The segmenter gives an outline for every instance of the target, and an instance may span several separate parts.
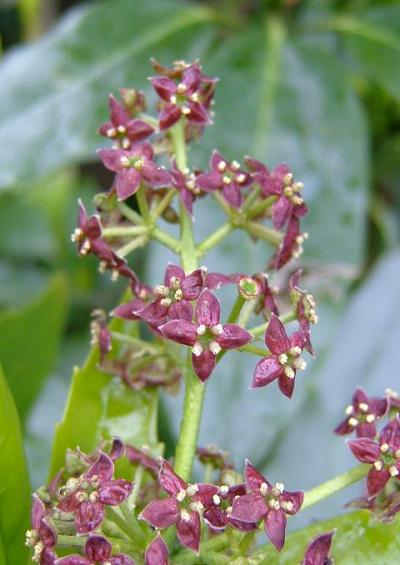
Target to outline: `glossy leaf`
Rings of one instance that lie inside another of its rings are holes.
[[[283,550],[279,555],[271,545],[265,550],[259,552],[259,556],[250,562],[254,565],[289,565],[300,563],[304,556],[305,550],[308,544],[316,535],[336,530],[333,540],[332,549],[332,556],[336,562],[345,565],[364,565],[368,563],[379,563],[379,565],[394,565],[398,563],[400,552],[399,523],[398,519],[392,524],[383,524],[375,520],[365,511],[351,513],[307,527],[288,536]]]
[[[148,87],[145,78],[151,73],[149,62],[151,56],[159,57],[166,62],[185,56],[189,59],[200,55],[209,34],[198,30],[199,24],[212,20],[211,12],[206,7],[192,6],[173,0],[155,0],[151,2],[128,2],[124,0],[91,3],[71,12],[53,32],[35,44],[28,46],[6,56],[0,67],[0,79],[3,103],[0,110],[0,187],[7,187],[19,181],[33,180],[61,165],[86,158],[93,159],[95,149],[99,142],[96,132],[99,124],[105,119],[107,111],[106,104],[108,93],[125,86]]]
[[[1,479],[0,498],[0,563],[15,564],[25,562],[27,553],[24,543],[24,535],[29,523],[30,487],[22,440],[21,428],[15,403],[4,375],[0,366],[0,475]]]
[[[140,447],[144,444],[155,446],[157,442],[156,430],[157,422],[157,394],[153,391],[137,391],[129,389],[119,380],[101,371],[97,367],[99,359],[98,346],[93,346],[83,368],[75,368],[63,420],[56,426],[50,474],[52,476],[63,466],[66,448],[76,449],[77,445],[84,451],[90,452],[96,448],[102,438],[120,437],[122,440]],[[114,319],[111,324],[111,328],[117,331],[123,324],[122,320]]]
[[[22,420],[26,418],[49,373],[55,362],[66,315],[67,288],[64,276],[56,275],[45,292],[28,305],[21,308],[13,308],[0,314],[0,356]]]

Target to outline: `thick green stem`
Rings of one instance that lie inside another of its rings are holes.
[[[233,306],[228,318],[227,323],[234,323],[237,321],[243,307],[245,303],[245,300],[243,296],[239,293]]]
[[[228,235],[233,231],[234,227],[228,222],[226,222],[219,228],[209,236],[200,243],[197,248],[198,257],[200,258],[212,249],[224,239]]]
[[[106,238],[111,237],[124,237],[134,235],[139,235],[143,234],[148,231],[148,227],[142,225],[140,226],[119,226],[107,228],[103,228],[101,235]]]
[[[331,496],[337,492],[351,485],[366,476],[371,467],[371,465],[361,464],[319,485],[304,493],[304,501],[301,509],[303,510]]]
[[[142,185],[136,193],[136,197],[139,209],[142,217],[145,223],[148,224],[150,223],[150,214],[148,204],[146,199],[145,190],[144,186]]]
[[[263,213],[267,208],[271,207],[273,203],[277,200],[277,196],[271,196],[269,197],[264,199],[256,204],[247,212],[247,216],[248,218],[252,218],[257,216]]]
[[[250,221],[244,222],[243,228],[250,232],[253,235],[268,242],[275,246],[279,245],[282,239],[282,234],[273,229],[267,227],[256,222]]]
[[[187,361],[185,380],[185,394],[182,418],[175,459],[175,471],[186,480],[190,479],[196,450],[201,418],[205,388],[193,372],[191,361],[191,356],[189,353]],[[192,226],[192,219],[181,203],[180,210],[181,260],[183,268],[187,273],[197,268],[197,255]],[[182,171],[186,169],[186,150],[184,134],[184,123],[182,119],[171,131],[171,137],[174,149],[177,166]]]
[[[151,238],[161,243],[172,250],[174,253],[178,254],[180,249],[180,242],[172,236],[157,227],[155,227],[151,232]]]
[[[145,246],[149,240],[149,238],[147,235],[143,235],[134,239],[123,246],[117,250],[117,254],[121,257],[124,257],[136,249]]]
[[[140,225],[144,223],[144,221],[142,217],[135,211],[131,209],[128,205],[123,202],[117,202],[117,207],[121,214],[123,215],[134,224],[138,224]]]

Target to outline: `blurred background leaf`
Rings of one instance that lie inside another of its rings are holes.
[[[22,563],[26,562],[27,556],[27,549],[24,545],[24,536],[29,523],[30,487],[22,440],[22,435],[17,410],[11,393],[9,389],[0,365],[0,475],[1,479],[0,498],[0,559],[3,564]]]

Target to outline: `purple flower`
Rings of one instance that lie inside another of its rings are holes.
[[[271,260],[271,266],[277,270],[281,268],[293,258],[299,258],[303,252],[302,244],[309,234],[300,232],[300,224],[299,220],[296,216],[292,216],[289,220],[286,233],[275,255]]]
[[[332,565],[333,563],[332,559],[329,558],[329,555],[332,543],[332,539],[334,532],[319,535],[311,541],[306,550],[302,565]]]
[[[255,369],[251,388],[258,388],[267,385],[277,378],[279,387],[282,393],[289,398],[292,396],[295,382],[296,371],[305,369],[306,365],[305,361],[300,356],[305,344],[305,337],[302,331],[294,332],[289,338],[282,323],[275,314],[271,314],[271,317],[265,333],[265,342],[271,353],[272,354],[259,361]]]
[[[345,435],[356,431],[357,437],[364,437],[375,438],[377,431],[375,422],[381,419],[387,414],[389,407],[389,401],[385,398],[370,398],[361,387],[358,387],[352,397],[352,403],[346,408],[345,412],[347,417],[335,428],[334,432],[339,435]]]
[[[271,315],[271,312],[277,316],[279,315],[279,311],[277,303],[275,297],[279,289],[273,288],[269,285],[268,276],[266,273],[256,273],[252,278],[258,282],[260,289],[260,296],[257,303],[256,310],[255,308],[256,313],[262,313],[266,317]]]
[[[180,266],[169,264],[165,270],[164,279],[164,284],[160,285],[155,288],[155,293],[158,297],[155,301],[151,302],[143,308],[134,312],[138,317],[148,322],[149,324],[157,326],[166,321],[167,317],[174,319],[185,319],[191,322],[193,314],[193,308],[190,301],[197,300],[204,285],[204,277],[202,269],[198,269],[187,275]]]
[[[248,460],[246,461],[245,472],[246,485],[249,493],[234,499],[231,517],[236,520],[249,523],[259,522],[260,520],[264,520],[264,526],[266,534],[274,546],[280,551],[284,546],[286,525],[287,520],[286,515],[293,515],[299,512],[303,502],[304,494],[302,491],[291,492],[284,490],[284,485],[281,483],[276,483],[274,487],[268,482],[266,478],[253,467]]]
[[[158,478],[161,488],[170,496],[164,499],[151,501],[144,509],[139,517],[160,530],[176,524],[178,539],[182,545],[191,549],[197,553],[199,549],[201,528],[200,521],[200,515],[212,496],[218,492],[218,487],[210,484],[188,484],[174,472],[171,466],[163,459]]]
[[[157,477],[160,469],[160,465],[158,461],[149,455],[146,451],[138,449],[131,445],[126,445],[126,456],[130,462],[135,464],[139,464],[152,474],[155,479]]]
[[[302,273],[302,270],[297,270],[291,277],[289,281],[290,296],[300,327],[307,339],[305,347],[311,355],[316,355],[312,347],[310,337],[310,332],[309,328],[310,324],[314,324],[318,323],[318,317],[316,313],[316,303],[313,295],[300,288],[299,283],[300,277]]]
[[[75,514],[75,525],[78,533],[81,534],[90,532],[100,525],[104,517],[104,506],[107,505],[115,506],[120,504],[130,495],[132,488],[132,482],[122,479],[112,479],[114,472],[114,465],[112,459],[101,451],[97,459],[84,474],[77,478],[70,479],[65,486],[63,497],[58,504],[58,508],[65,512],[70,512]]]
[[[100,535],[90,535],[87,540],[84,549],[85,556],[75,554],[66,556],[56,561],[55,565],[135,565],[134,560],[124,554],[111,555],[112,547],[108,540]]]
[[[26,545],[32,547],[34,552],[34,560],[36,561],[41,565],[52,565],[57,558],[54,548],[57,538],[56,532],[46,517],[46,508],[43,502],[34,494],[31,515],[32,530],[28,530],[26,534]]]
[[[132,119],[126,108],[116,100],[114,96],[110,94],[109,99],[109,106],[110,120],[101,125],[99,129],[100,134],[108,138],[115,140],[122,149],[129,149],[135,143],[142,141],[156,131],[146,121],[139,119]]]
[[[252,176],[241,169],[240,164],[236,161],[228,162],[214,149],[209,164],[211,171],[199,175],[196,180],[198,186],[206,192],[212,192],[217,190],[221,191],[226,201],[234,208],[240,208],[243,202],[242,189],[251,185],[253,181]]]
[[[303,187],[303,183],[293,182],[293,176],[288,167],[284,164],[277,165],[271,173],[268,168],[258,161],[247,157],[246,163],[253,172],[253,177],[255,182],[260,185],[262,193],[264,197],[276,196],[277,200],[272,207],[272,218],[273,224],[276,229],[281,229],[289,220],[293,216],[298,218],[302,217],[308,213],[308,209],[304,203],[303,198],[299,195],[300,191]]]
[[[218,299],[207,289],[201,292],[196,305],[195,314],[195,322],[184,319],[174,319],[159,327],[162,334],[172,341],[192,347],[192,362],[195,373],[202,382],[206,381],[212,373],[216,363],[216,357],[220,351],[239,348],[247,344],[252,338],[251,334],[237,324],[229,324],[221,325],[220,320],[220,304]]]
[[[242,531],[251,531],[257,529],[257,522],[245,522],[233,519],[231,515],[233,502],[238,497],[246,494],[246,484],[240,484],[233,486],[223,485],[219,487],[217,492],[211,497],[204,509],[203,516],[205,521],[212,530],[223,530],[229,525]]]
[[[369,472],[367,478],[367,490],[370,497],[374,496],[383,490],[391,477],[400,479],[400,423],[398,415],[384,427],[380,433],[377,442],[370,438],[361,438],[353,440],[349,440],[348,444],[354,456],[361,462],[372,464],[372,467]]]
[[[168,565],[168,548],[166,543],[159,533],[158,533],[147,548],[145,554],[145,565]]]
[[[197,62],[189,65],[186,64],[168,76],[157,76],[150,79],[153,87],[162,101],[159,119],[160,130],[167,129],[174,125],[183,115],[188,122],[197,125],[205,125],[209,123],[209,118],[207,107],[203,102],[204,96],[202,90],[202,84],[208,80],[203,75]],[[174,79],[179,81],[177,84]]]
[[[178,169],[174,160],[172,164],[171,174],[173,181],[173,186],[178,190],[179,190],[181,202],[189,214],[192,215],[193,213],[193,203],[195,199],[200,193],[200,189],[201,188],[197,187],[195,174],[191,173],[190,175],[187,171],[185,174]]]
[[[170,173],[162,167],[158,167],[153,161],[154,155],[154,151],[152,145],[147,142],[134,145],[130,150],[120,149],[103,149],[98,152],[106,168],[117,173],[115,178],[114,185],[119,200],[124,200],[136,193],[142,182],[154,188],[169,186],[172,181]]]

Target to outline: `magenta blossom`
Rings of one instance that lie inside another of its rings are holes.
[[[296,216],[292,216],[288,223],[287,230],[274,257],[271,260],[271,266],[278,271],[281,268],[293,258],[298,258],[302,255],[303,251],[302,245],[304,241],[308,237],[308,233],[301,233],[299,220]]]
[[[142,511],[140,518],[146,521],[156,528],[163,529],[175,524],[177,529],[177,536],[180,543],[196,552],[199,550],[201,528],[200,521],[200,515],[212,496],[218,492],[218,487],[210,484],[188,484],[176,474],[167,462],[163,459],[158,478],[160,485],[169,496],[161,500],[153,500]]]
[[[305,369],[306,365],[305,361],[300,356],[305,344],[305,337],[302,331],[294,332],[289,338],[282,323],[275,314],[271,314],[271,317],[265,333],[265,342],[271,353],[271,354],[258,362],[255,369],[251,388],[258,388],[270,384],[273,380],[278,379],[278,384],[282,393],[289,398],[292,396],[295,382],[296,371]]]
[[[356,431],[357,437],[364,437],[375,438],[377,431],[376,426],[376,422],[381,419],[387,414],[389,407],[389,401],[385,398],[374,398],[368,397],[364,390],[360,387],[358,387],[352,397],[352,403],[345,409],[346,417],[334,430],[337,435],[346,435]]]
[[[165,168],[157,166],[153,161],[154,155],[154,151],[152,145],[147,142],[141,144],[137,144],[128,150],[122,149],[103,149],[98,152],[104,164],[108,169],[117,173],[115,178],[114,185],[119,200],[124,200],[136,193],[142,182],[154,188],[170,186],[172,179],[170,174]]]
[[[126,555],[121,554],[111,555],[112,547],[108,540],[106,540],[102,535],[90,535],[88,538],[84,547],[84,556],[76,554],[63,557],[55,562],[55,565],[135,565],[135,561]]]
[[[285,538],[285,533],[287,520],[286,515],[294,515],[299,511],[303,503],[304,493],[301,491],[291,492],[284,490],[284,485],[281,483],[276,483],[274,487],[268,482],[266,478],[253,467],[249,461],[246,461],[245,470],[245,474],[246,486],[249,492],[242,496],[238,496],[233,502],[233,506],[231,514],[231,518],[240,521],[250,523],[258,522],[264,519],[264,527],[266,534],[274,546],[279,550],[283,549]]]
[[[145,565],[168,565],[168,547],[166,543],[159,533],[158,533],[147,548],[145,554]]]
[[[193,123],[197,125],[205,125],[209,123],[209,117],[207,109],[203,102],[201,94],[201,89],[204,78],[198,63],[189,64],[175,76],[180,81],[176,83],[171,76],[157,76],[150,79],[153,87],[162,101],[161,110],[159,117],[159,123],[161,131],[167,129],[174,125],[183,115],[189,123]]]
[[[302,270],[298,270],[291,276],[289,281],[290,297],[301,329],[306,337],[305,349],[312,355],[316,355],[311,344],[309,324],[318,324],[318,317],[316,311],[316,303],[313,295],[300,288],[299,283]]]
[[[113,479],[114,469],[114,464],[111,458],[101,451],[97,459],[84,474],[77,478],[71,478],[67,483],[64,489],[63,496],[57,507],[64,512],[70,512],[75,514],[75,525],[78,533],[82,534],[90,532],[100,525],[104,517],[105,511],[103,507],[107,505],[114,506],[121,504],[130,495],[132,488],[132,482],[122,479]]]
[[[116,100],[114,96],[110,94],[109,99],[109,108],[110,120],[101,125],[99,129],[100,134],[117,142],[120,147],[124,149],[129,149],[135,143],[142,141],[151,135],[155,131],[153,127],[149,125],[146,121],[139,119],[132,119],[126,108]]]
[[[188,171],[182,172],[177,168],[175,159],[172,164],[171,174],[173,181],[173,186],[179,191],[181,202],[187,211],[191,216],[193,213],[193,203],[195,199],[201,192],[199,188],[196,183],[196,178],[194,174]]]
[[[155,301],[151,302],[143,308],[135,312],[139,318],[144,320],[153,325],[159,325],[166,321],[167,317],[174,319],[185,319],[191,322],[193,314],[193,308],[190,301],[197,300],[204,285],[204,275],[202,269],[198,269],[186,275],[183,269],[177,265],[169,264],[165,270],[164,279],[164,284],[160,285],[155,288],[155,293],[158,297]]]
[[[306,550],[303,561],[302,560],[302,565],[333,565],[333,560],[329,556],[330,551],[332,543],[332,539],[334,532],[323,534],[318,536],[311,541]]]
[[[384,427],[380,433],[377,442],[370,438],[360,438],[353,440],[349,440],[348,444],[353,454],[359,461],[373,465],[368,474],[367,479],[367,490],[370,497],[374,496],[381,492],[392,477],[400,479],[400,421],[397,415]]]
[[[53,564],[57,558],[54,548],[56,543],[57,537],[56,531],[47,519],[46,514],[46,509],[44,503],[34,494],[31,515],[32,530],[28,530],[26,534],[26,545],[31,546],[34,552],[34,560],[41,565],[53,565]]]
[[[271,313],[275,314],[277,316],[279,315],[279,311],[277,303],[275,297],[279,290],[269,284],[268,275],[265,273],[256,273],[252,278],[258,283],[260,290],[260,294],[255,311],[269,317]]]
[[[277,165],[272,172],[264,165],[260,162],[251,158],[247,158],[246,163],[253,172],[253,177],[255,182],[260,185],[262,193],[264,197],[276,196],[277,200],[272,207],[272,220],[275,228],[280,229],[287,223],[292,216],[299,218],[302,217],[308,213],[308,209],[299,193],[303,187],[303,183],[293,181],[293,176],[288,167],[284,164]]]
[[[247,173],[241,169],[240,164],[236,161],[228,162],[223,158],[221,154],[214,150],[211,157],[209,164],[211,171],[200,174],[196,180],[198,186],[206,192],[221,191],[226,201],[234,208],[240,208],[243,202],[242,189],[251,185],[253,181],[252,177]]]
[[[233,502],[238,497],[246,494],[246,484],[240,484],[233,486],[221,485],[216,493],[209,500],[204,510],[203,516],[205,521],[210,528],[214,530],[223,530],[229,525],[242,531],[251,531],[257,529],[257,522],[247,522],[236,520],[231,516]]]
[[[252,338],[251,334],[237,324],[220,324],[220,304],[218,299],[206,288],[199,296],[195,310],[195,322],[184,319],[174,319],[159,327],[162,334],[173,341],[192,347],[192,362],[195,373],[202,382],[206,381],[212,373],[216,363],[216,357],[220,351],[239,348],[247,344]]]

